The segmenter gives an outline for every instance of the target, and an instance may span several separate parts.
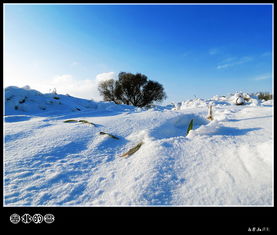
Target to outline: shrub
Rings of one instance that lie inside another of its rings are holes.
[[[267,101],[268,100],[272,100],[272,94],[271,94],[268,92],[259,92],[258,97],[258,99]]]
[[[118,104],[124,104],[131,105],[139,107],[143,107],[151,105],[156,101],[159,102],[165,99],[166,97],[163,86],[157,82],[150,80],[144,75],[139,73],[135,74],[123,72],[118,74],[118,80],[116,81],[112,79],[103,82],[99,84],[98,90],[99,90],[101,97],[102,95],[105,101],[112,101]]]

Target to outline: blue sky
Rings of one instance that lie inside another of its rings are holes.
[[[58,93],[67,93],[84,98],[100,99],[97,89],[98,82],[106,79],[113,78],[121,71],[145,74],[150,79],[162,83],[168,96],[166,103],[180,101],[196,97],[205,98],[210,98],[215,95],[227,95],[235,91],[251,92],[272,90],[272,5],[198,5],[88,5],[28,4],[4,4],[4,86],[14,85],[19,86],[29,85],[33,88],[43,92],[47,92],[55,87]]]

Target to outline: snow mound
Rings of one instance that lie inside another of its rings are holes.
[[[262,101],[262,105],[267,105],[272,106],[273,104],[273,100],[268,100],[263,102]]]
[[[230,101],[228,100],[224,97],[215,96],[210,99],[206,100],[198,98],[194,99],[192,99],[177,103],[173,109],[174,110],[183,110],[189,108],[201,108],[208,107],[208,105],[218,106],[222,106],[231,105]]]
[[[247,93],[238,92],[234,94],[230,94],[229,96],[217,96],[219,95],[214,96],[210,99],[204,100],[206,99],[195,98],[197,99],[192,99],[180,102],[174,104],[174,106],[171,110],[182,110],[190,108],[199,108],[208,107],[208,105],[212,105],[216,107],[232,106],[237,105],[259,106],[268,105],[272,105],[272,101],[266,102],[268,101],[263,101],[259,100],[257,96],[251,96]]]
[[[39,114],[48,113],[55,114],[93,110],[98,111],[119,111],[134,110],[135,108],[131,106],[125,105],[118,105],[112,102],[97,102],[90,100],[79,98],[73,97],[69,95],[63,95],[54,93],[56,92],[43,94],[36,90],[32,89],[28,86],[20,88],[15,86],[10,86],[5,88],[5,115]]]
[[[193,129],[196,129],[203,125],[204,125],[208,124],[208,120],[201,116],[196,114],[183,114],[176,117],[167,120],[159,126],[155,128],[153,128],[150,132],[150,136],[154,137],[156,139],[161,139],[177,137],[182,136],[186,136],[186,131],[191,120],[193,120]]]

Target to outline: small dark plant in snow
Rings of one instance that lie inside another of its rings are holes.
[[[27,98],[26,96],[21,100],[18,102],[21,104],[25,103],[25,102]]]
[[[95,126],[97,125],[93,123],[86,120],[81,120],[77,121],[85,124],[90,124]]]
[[[77,120],[73,120],[69,119],[71,120],[65,120],[64,123],[67,123],[78,122]]]
[[[115,139],[119,140],[119,138],[115,136],[108,133],[102,132],[98,133],[101,135],[107,135],[112,138]]]
[[[187,130],[186,135],[188,135],[190,131],[191,129],[192,131],[193,125],[193,119],[192,119],[189,124]]]
[[[65,120],[64,123],[74,123],[79,122],[85,124],[89,124],[95,126],[97,125],[93,123],[86,120],[80,120],[68,119],[70,120]]]
[[[144,142],[141,142],[134,147],[129,150],[129,151],[119,157],[128,157],[133,154],[139,150],[143,143]]]
[[[267,101],[268,100],[272,100],[272,94],[271,94],[268,92],[259,92],[258,97],[258,99]]]

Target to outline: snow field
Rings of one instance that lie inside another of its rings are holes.
[[[167,107],[149,110],[129,108],[125,106],[112,109],[112,105],[103,103],[101,108],[96,102],[96,107],[79,112],[69,111],[61,113],[55,107],[47,113],[37,113],[17,111],[5,116],[4,171],[4,204],[8,206],[162,206],[208,206],[212,205],[219,206],[227,205],[244,206],[272,206],[273,147],[272,128],[272,105],[268,103],[263,106],[254,106],[214,105],[214,121],[207,121],[207,106],[188,107],[174,111]],[[143,144],[139,150],[127,158],[119,157],[124,153],[142,141]],[[95,123],[97,126],[81,123],[63,123],[69,119],[80,119]],[[191,119],[195,120],[193,129],[186,137],[186,129]],[[115,135],[119,140],[113,139],[106,135],[99,135],[100,131]],[[77,103],[72,101],[68,96],[68,110]]]

